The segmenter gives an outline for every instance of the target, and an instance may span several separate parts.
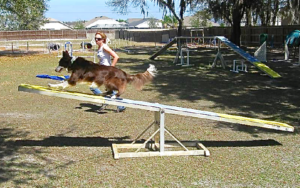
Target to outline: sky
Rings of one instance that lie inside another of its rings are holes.
[[[107,6],[105,3],[108,0],[49,0],[47,4],[48,4],[48,10],[45,14],[46,18],[53,18],[60,21],[81,21],[85,20],[88,21],[96,17],[105,16],[114,19],[121,19],[126,20],[129,18],[141,18],[145,17],[141,13],[140,8],[135,8],[132,6],[129,10],[131,11],[127,15],[123,15],[113,11],[113,8]],[[162,19],[162,12],[157,5],[149,0],[148,17],[153,17],[158,19]]]

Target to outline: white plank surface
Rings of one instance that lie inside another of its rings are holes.
[[[148,102],[125,99],[120,100],[108,98],[91,94],[70,92],[70,91],[59,90],[55,90],[47,87],[37,86],[26,84],[21,84],[17,90],[31,93],[35,93],[45,95],[65,98],[91,102],[97,103],[114,105],[119,106],[124,106],[126,107],[152,111],[158,111],[162,110],[166,113],[199,118],[208,119],[218,121],[233,123],[241,124],[250,126],[263,127],[263,128],[279,130],[284,131],[293,132],[294,128],[288,124],[272,121],[260,120],[262,119],[249,118],[241,116],[231,115],[212,112],[206,111],[197,110],[188,108],[184,108],[156,103],[152,103]]]

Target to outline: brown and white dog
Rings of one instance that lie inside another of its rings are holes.
[[[78,83],[83,83],[88,84],[92,87],[99,87],[102,85],[104,85],[107,91],[104,95],[109,95],[113,93],[113,91],[118,91],[115,97],[118,97],[124,93],[126,88],[126,84],[132,84],[136,89],[140,90],[145,83],[150,82],[154,78],[157,71],[154,65],[150,65],[148,69],[143,73],[139,73],[135,75],[131,75],[115,67],[111,66],[107,66],[96,64],[81,57],[79,57],[74,60],[69,55],[67,51],[63,51],[63,57],[60,59],[58,67],[54,70],[57,72],[61,72],[65,68],[69,72],[71,72],[71,75],[69,79],[61,83],[57,84],[47,84],[51,87],[57,88],[60,87],[65,88],[70,86],[74,86]]]

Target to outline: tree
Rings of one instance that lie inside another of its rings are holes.
[[[150,28],[157,28],[158,27],[157,23],[157,19],[156,19],[152,17],[150,19],[149,17],[148,24]]]
[[[40,25],[44,23],[45,23],[45,19],[44,14],[47,9],[47,7],[46,2],[49,0],[0,0],[0,19],[5,21],[4,25],[3,23],[1,28],[6,30],[11,28],[19,30],[28,30],[39,29]]]
[[[116,21],[120,22],[121,24],[122,22],[125,23],[128,21],[122,19],[117,19]]]
[[[284,4],[282,9],[281,13],[285,19],[286,18],[287,18],[289,22],[288,24],[300,24],[299,21],[300,23],[300,1],[298,0],[285,0],[283,4]]]
[[[163,10],[163,15],[165,15],[169,12],[175,17],[178,22],[178,30],[177,35],[180,36],[182,35],[183,17],[183,16],[185,12],[188,8],[193,9],[194,6],[197,1],[198,0],[151,0],[151,2],[156,3],[159,7],[159,8]],[[147,10],[148,6],[146,0],[109,0],[106,4],[109,6],[114,8],[114,11],[116,11],[122,14],[126,14],[128,12],[128,8],[129,4],[132,4],[134,8],[138,7],[140,8],[143,15],[148,14]],[[179,1],[179,14],[176,10],[176,5]]]
[[[178,26],[178,22],[176,18],[174,16],[170,15],[171,16],[165,15],[164,16],[162,21],[162,25],[163,24],[165,28],[169,26],[173,28],[176,28]]]
[[[283,8],[285,0],[259,0],[261,1],[257,1],[257,3],[253,4],[251,8],[248,12],[247,10],[247,16],[249,13],[249,17],[251,20],[251,15],[255,15],[256,19],[255,18],[256,22],[258,19],[258,17],[260,21],[262,26],[275,25],[279,14],[279,11]]]
[[[231,33],[230,40],[234,43],[239,46],[240,45],[241,27],[241,21],[247,9],[251,7],[251,5],[255,3],[260,0],[206,0],[199,0],[199,2],[202,2],[203,6],[211,13],[216,20],[223,20],[230,24],[231,26]]]
[[[12,14],[9,12],[2,10],[0,10],[0,30],[17,30],[17,24],[15,20],[17,20],[17,19],[16,15]]]
[[[191,23],[192,27],[204,27],[211,26],[211,23],[209,23],[210,18],[211,20],[211,15],[205,10],[200,10],[202,11],[197,11],[193,16],[191,19]]]
[[[75,29],[85,29],[84,22],[85,21],[80,21],[80,20],[76,22],[75,21],[74,28]]]

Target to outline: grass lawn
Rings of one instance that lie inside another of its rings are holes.
[[[174,53],[166,53],[154,61],[148,59],[158,48],[144,46],[140,48],[136,46],[131,48],[131,54],[117,51],[120,57],[117,67],[131,74],[145,71],[150,63],[155,65],[159,72],[156,78],[141,91],[137,91],[129,85],[123,98],[145,101],[215,112],[285,122],[295,127],[295,132],[291,133],[202,119],[166,114],[166,127],[181,140],[194,141],[199,139],[210,151],[211,157],[195,156],[183,156],[113,159],[111,144],[131,141],[153,121],[153,112],[129,108],[123,113],[115,113],[116,107],[111,105],[104,111],[99,112],[99,104],[22,92],[18,92],[18,85],[24,83],[44,86],[58,81],[36,78],[37,74],[59,75],[53,71],[58,63],[57,54],[0,54],[0,97],[1,101],[0,116],[0,187],[173,187],[300,187],[300,181],[300,97],[300,68],[291,68],[291,63],[281,60],[285,57],[282,51],[270,50],[267,65],[281,75],[281,79],[272,79],[262,74],[248,63],[249,72],[236,74],[226,69],[210,67],[216,53],[215,49],[204,48],[192,53],[191,63],[196,65],[192,67],[182,67],[173,65]],[[80,85],[68,90],[91,93],[86,85]],[[224,58],[230,60],[239,58],[230,51],[224,49]],[[60,75],[68,75],[65,71]]]

